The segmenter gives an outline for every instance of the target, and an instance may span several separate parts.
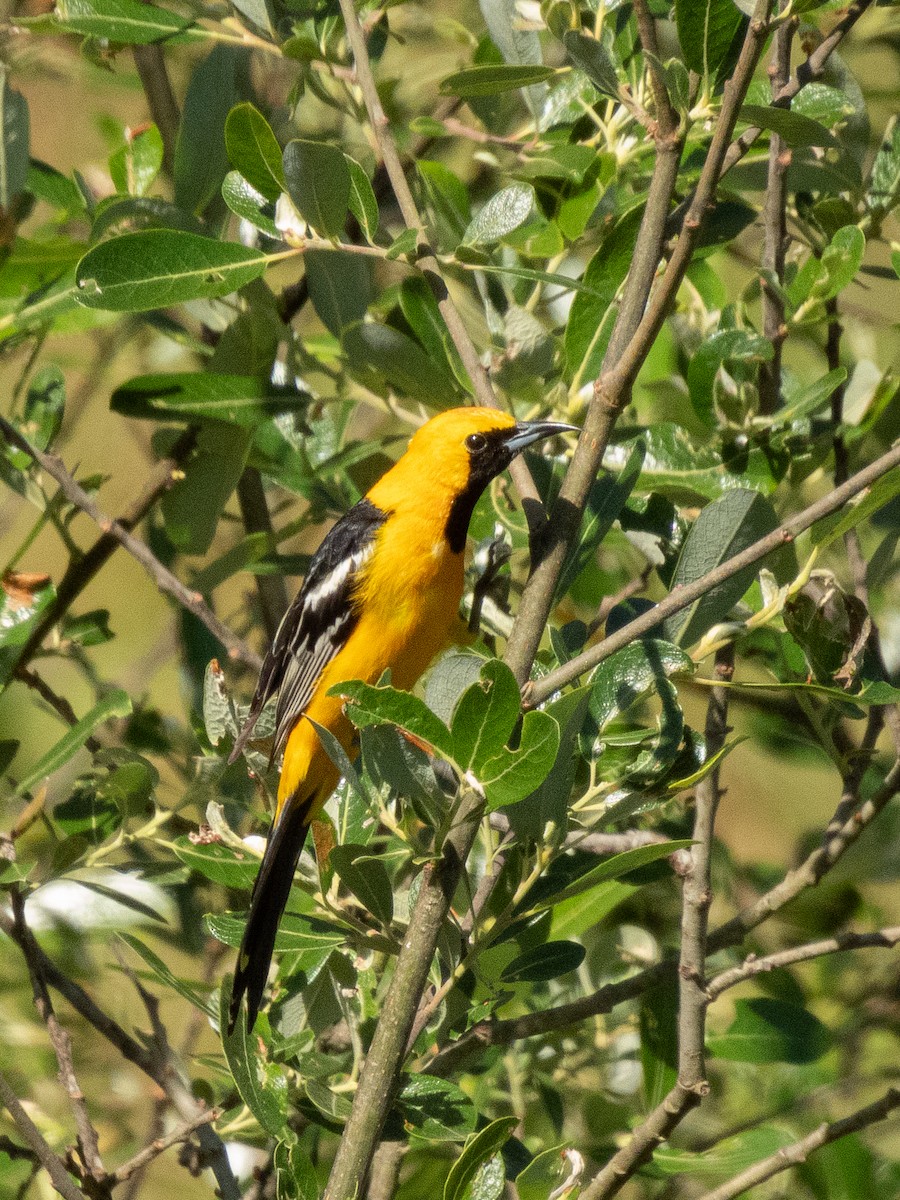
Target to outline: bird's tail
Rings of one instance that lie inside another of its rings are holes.
[[[309,826],[316,809],[317,789],[306,798],[293,797],[284,807],[270,830],[265,853],[254,885],[248,918],[238,958],[230,1003],[228,1031],[230,1037],[237,1022],[243,996],[247,995],[247,1030],[252,1030],[260,1007],[274,948],[278,926],[288,900],[297,863],[305,842]]]

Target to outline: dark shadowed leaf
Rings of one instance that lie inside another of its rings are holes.
[[[534,947],[519,955],[502,970],[500,978],[506,983],[534,982],[551,980],[577,969],[584,960],[586,951],[580,943],[560,940],[545,943]]]
[[[603,94],[615,99],[619,99],[619,83],[612,57],[602,41],[576,30],[570,30],[564,34],[563,39],[567,54],[572,63],[584,72],[597,89]]]
[[[281,148],[265,117],[250,103],[237,104],[229,113],[224,128],[225,143],[229,159],[233,167],[261,194],[270,201],[275,201],[285,188]]]
[[[185,99],[175,152],[175,203],[187,213],[201,213],[219,192],[229,166],[225,142],[225,122],[236,97],[236,75],[246,53],[232,46],[218,45],[194,69]]]
[[[833,1044],[832,1034],[821,1021],[806,1009],[774,998],[763,997],[736,1001],[736,1017],[725,1033],[710,1035],[707,1040],[708,1048],[719,1058],[755,1063],[785,1062],[808,1063],[822,1056]]]
[[[477,1110],[469,1097],[450,1081],[427,1075],[413,1075],[405,1082],[395,1104],[411,1137],[427,1141],[462,1141],[472,1133],[477,1119]]]
[[[468,68],[447,77],[441,81],[440,90],[442,94],[470,98],[496,95],[546,81],[556,74],[556,69],[538,64],[506,64],[476,66]]]
[[[9,211],[13,202],[24,190],[29,172],[30,128],[28,104],[24,96],[9,86],[5,69],[0,69],[0,122],[2,126],[2,142],[0,146],[0,209]]]
[[[343,233],[350,197],[351,177],[346,158],[338,148],[327,143],[296,139],[288,143],[283,153],[283,167],[287,190],[299,213],[320,236],[337,238]]]
[[[707,78],[714,79],[725,62],[745,19],[733,0],[675,0],[675,16],[679,40],[684,58],[688,68]]]
[[[330,855],[330,863],[344,884],[382,925],[388,926],[393,916],[393,888],[384,864],[364,846],[345,844],[334,848]]]
[[[257,1039],[248,1031],[244,1013],[240,1014],[232,1034],[227,1035],[232,985],[232,979],[228,976],[221,986],[219,1020],[223,1048],[238,1091],[242,1099],[265,1132],[276,1137],[282,1134],[285,1127],[287,1094],[279,1067],[262,1060],[256,1053]]]
[[[838,142],[832,133],[819,122],[792,110],[767,106],[749,104],[743,106],[740,112],[740,119],[754,126],[777,133],[789,147],[817,146],[822,147],[837,146]]]
[[[172,421],[213,422],[252,427],[278,413],[302,409],[308,402],[309,397],[293,388],[280,386],[254,377],[216,374],[209,372],[185,372],[139,376],[116,388],[111,399],[111,409],[126,416]]]

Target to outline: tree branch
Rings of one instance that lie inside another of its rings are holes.
[[[72,1180],[59,1156],[55,1154],[25,1110],[2,1073],[0,1073],[0,1101],[7,1110],[23,1138],[33,1152],[36,1159],[47,1171],[54,1189],[67,1200],[84,1200],[84,1195]]]
[[[403,168],[392,133],[377,90],[364,35],[353,0],[339,0],[348,40],[353,56],[357,82],[362,93],[373,135],[406,227],[417,231],[418,241],[417,265],[431,288],[451,338],[472,384],[477,402],[485,407],[500,408],[471,338],[451,297],[439,263],[425,237],[424,227]],[[538,493],[524,459],[518,458],[509,466],[510,473],[521,497],[529,529],[533,531],[541,526],[545,518]]]
[[[59,1067],[59,1080],[67,1095],[75,1122],[80,1152],[85,1168],[99,1189],[107,1176],[99,1151],[97,1134],[91,1123],[84,1096],[76,1076],[72,1056],[71,1041],[67,1032],[58,1021],[41,967],[39,958],[34,953],[35,941],[25,921],[23,897],[18,887],[12,889],[11,898],[18,943],[23,952],[31,981],[35,1006],[46,1027]]]
[[[70,564],[56,588],[56,596],[27,640],[18,660],[20,668],[31,661],[49,631],[60,621],[76,598],[89,584],[121,543],[110,532],[104,532],[82,557]],[[192,426],[180,436],[165,459],[161,460],[142,493],[116,523],[122,528],[129,531],[138,525],[152,508],[174,483],[177,473],[192,451],[196,442],[197,430]]]
[[[507,650],[507,660],[521,686],[526,682],[551,611],[558,579],[578,532],[587,498],[598,472],[618,416],[630,398],[632,385],[669,311],[690,261],[722,172],[725,153],[769,28],[768,18],[773,0],[759,0],[732,77],[725,86],[722,106],[698,184],[664,275],[651,295],[651,287],[658,266],[680,158],[680,143],[674,136],[661,143],[631,269],[619,313],[578,445],[548,523],[541,558],[525,587]]]
[[[365,1059],[350,1114],[337,1151],[325,1193],[325,1200],[354,1200],[362,1191],[383,1126],[395,1095],[402,1065],[419,1002],[424,990],[438,938],[475,836],[483,807],[483,798],[472,790],[464,790],[451,828],[438,859],[425,866],[419,891],[369,1051]]]
[[[853,476],[846,482],[783,523],[777,529],[695,581],[673,590],[652,609],[627,624],[597,644],[532,684],[525,693],[526,702],[532,706],[540,704],[551,695],[655,627],[743,569],[760,561],[779,547],[796,539],[798,535],[826,516],[839,510],[850,500],[900,464],[900,443]]]
[[[0,908],[0,930],[12,939],[27,958],[29,953],[49,986],[58,991],[80,1015],[158,1086],[169,1098],[173,1106],[185,1121],[193,1120],[200,1112],[205,1112],[182,1077],[172,1057],[161,1059],[159,1052],[154,1053],[130,1035],[111,1017],[101,1009],[82,987],[59,969],[32,938],[26,948],[20,940],[16,923]],[[202,1125],[197,1131],[204,1157],[216,1179],[222,1200],[240,1200],[240,1190],[232,1172],[222,1139],[209,1125]]]
[[[156,558],[147,546],[121,525],[106,515],[89,495],[68,472],[59,458],[37,449],[5,419],[0,416],[0,430],[8,444],[15,446],[26,453],[57,482],[68,500],[88,515],[104,532],[109,534],[142,564],[155,581],[160,590],[170,595],[202,622],[224,646],[232,659],[238,660],[258,671],[261,666],[261,658],[229,629],[225,626],[206,604],[200,594],[190,590]]]
[[[705,1077],[705,1023],[708,1004],[704,987],[708,915],[711,902],[711,857],[715,818],[720,796],[718,767],[702,780],[695,790],[695,817],[689,867],[684,883],[679,967],[678,1040],[678,1077],[675,1085],[657,1108],[637,1127],[628,1143],[610,1159],[583,1193],[583,1200],[607,1200],[614,1197],[691,1110],[699,1104],[710,1089]],[[705,734],[709,753],[713,756],[724,746],[727,734],[728,693],[725,687],[715,687],[708,702]],[[716,655],[716,675],[723,682],[730,681],[734,668],[734,649],[730,644]]]
[[[823,1124],[804,1138],[760,1161],[703,1196],[701,1200],[732,1200],[758,1184],[789,1168],[805,1161],[810,1154],[820,1148],[886,1118],[893,1110],[900,1106],[900,1090],[892,1088],[880,1099],[845,1118],[830,1124]]]
[[[900,925],[869,933],[846,933],[760,957],[751,955],[740,965],[720,973],[709,982],[706,989],[707,1000],[710,1004],[725,991],[758,975],[832,954],[852,950],[876,947],[893,949],[900,941]]]
[[[773,131],[770,136],[767,186],[763,212],[764,234],[762,266],[780,285],[783,281],[787,243],[787,178],[792,154],[779,134]],[[758,381],[759,389],[759,413],[772,414],[780,407],[782,348],[787,332],[784,320],[784,305],[779,292],[763,277],[761,285],[764,335],[771,343],[773,352],[771,360],[760,364]],[[780,25],[774,34],[769,72],[773,100],[789,81],[791,46],[798,21],[791,17]]]

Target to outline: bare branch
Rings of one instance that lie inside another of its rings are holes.
[[[55,1154],[25,1110],[2,1073],[0,1073],[0,1101],[7,1110],[23,1138],[33,1152],[36,1158],[48,1173],[55,1190],[67,1200],[84,1200],[84,1195],[72,1180],[59,1156]]]
[[[432,289],[451,338],[472,383],[476,399],[483,406],[496,408],[500,407],[473,343],[449,292],[439,264],[425,237],[424,227],[403,168],[392,133],[377,90],[364,35],[353,0],[339,0],[347,35],[353,56],[357,82],[362,93],[373,135],[406,226],[417,231],[418,241],[417,265]],[[544,521],[543,507],[525,461],[519,457],[510,466],[510,472],[521,497],[529,529],[536,530]]]
[[[97,1132],[92,1126],[84,1095],[76,1077],[69,1035],[59,1022],[52,1003],[39,957],[34,952],[36,943],[25,921],[23,897],[19,888],[13,888],[11,894],[17,942],[22,950],[30,976],[36,1010],[46,1026],[59,1065],[59,1080],[69,1100],[77,1131],[79,1148],[85,1168],[99,1189],[107,1175],[99,1151]]]
[[[820,1148],[886,1118],[892,1111],[900,1106],[900,1090],[891,1087],[881,1099],[832,1124],[823,1124],[804,1138],[760,1161],[703,1196],[701,1200],[733,1200],[758,1184],[789,1168],[805,1161],[811,1153]]]
[[[614,329],[579,442],[547,526],[542,555],[525,588],[507,650],[507,660],[521,686],[527,679],[552,608],[559,576],[578,533],[583,511],[620,412],[629,401],[632,385],[661,328],[688,267],[722,172],[725,153],[766,37],[772,0],[759,0],[732,77],[725,86],[723,102],[698,184],[664,275],[651,295],[651,287],[658,267],[680,158],[681,142],[674,136],[660,143],[634,259]]]
[[[424,990],[440,930],[446,918],[453,895],[476,834],[484,800],[471,789],[462,794],[452,827],[438,859],[425,866],[419,893],[384,1002],[382,1012],[362,1070],[353,1105],[335,1157],[324,1200],[352,1200],[361,1193],[388,1112],[393,1101],[415,1015]]]
[[[710,981],[706,989],[707,1001],[711,1003],[726,990],[761,974],[836,953],[859,949],[878,947],[893,949],[900,941],[900,925],[869,933],[847,933],[760,957],[751,954],[744,963],[721,973]]]
[[[715,818],[720,796],[718,767],[703,779],[695,791],[695,816],[690,861],[683,892],[679,973],[678,1036],[678,1074],[676,1084],[657,1108],[637,1127],[627,1144],[610,1159],[583,1193],[584,1200],[607,1200],[617,1194],[691,1110],[697,1106],[710,1089],[705,1077],[705,1024],[707,1008],[705,969],[708,915],[711,902],[711,857]],[[728,690],[723,687],[714,688],[709,698],[705,732],[709,753],[714,756],[724,746],[727,734]],[[716,675],[723,682],[730,681],[734,667],[734,646],[727,646],[716,655]]]
[[[743,569],[760,561],[782,545],[792,542],[801,533],[823,518],[840,509],[850,500],[900,464],[900,443],[853,476],[845,483],[786,521],[771,533],[693,582],[673,590],[656,606],[619,629],[599,643],[532,684],[525,693],[525,700],[533,706],[543,702],[551,695],[658,625],[669,616],[680,611],[711,590]]]
[[[111,533],[105,531],[80,559],[71,563],[56,588],[56,597],[43,614],[28,639],[19,657],[20,668],[31,661],[47,634],[60,620],[77,597],[87,586],[121,544]],[[174,483],[177,473],[192,451],[196,442],[196,429],[192,427],[185,431],[173,446],[170,452],[159,464],[142,492],[127,511],[117,519],[116,524],[127,531],[134,528]]]
[[[53,691],[43,678],[34,671],[22,666],[15,669],[15,677],[37,693],[67,725],[73,726],[78,723],[78,718],[71,705],[67,699]],[[85,747],[92,753],[97,753],[102,747],[100,742],[94,736],[89,736],[84,743]]]
[[[241,661],[256,670],[261,668],[261,658],[229,629],[225,626],[206,604],[200,594],[189,589],[159,561],[146,545],[121,525],[107,516],[68,472],[60,459],[37,449],[5,419],[0,416],[0,430],[8,444],[13,445],[26,453],[57,482],[69,501],[88,515],[104,532],[109,534],[142,564],[155,581],[160,590],[170,595],[201,621],[226,648],[231,658]]]
[[[202,1127],[215,1121],[221,1116],[221,1111],[215,1107],[208,1110],[199,1112],[191,1119],[172,1132],[156,1139],[131,1159],[114,1170],[108,1177],[109,1183],[118,1184],[127,1180],[140,1171],[167,1149],[176,1144],[188,1141],[191,1135]]]
[[[787,179],[792,153],[778,133],[772,132],[770,138],[767,186],[764,207],[764,240],[762,266],[780,285],[783,281],[787,243]],[[770,286],[765,276],[762,281],[763,332],[773,348],[772,359],[759,365],[759,411],[763,414],[772,414],[780,407],[782,347],[788,331],[784,323],[784,305],[779,290]],[[798,21],[795,17],[781,23],[774,36],[769,72],[773,99],[789,80],[791,45]]]

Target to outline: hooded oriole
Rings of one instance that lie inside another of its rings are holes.
[[[517,454],[536,441],[574,427],[554,422],[518,423],[508,415],[488,408],[471,407],[445,411],[417,430],[405,454],[327,534],[313,558],[300,592],[284,617],[264,662],[249,713],[231,756],[233,762],[248,739],[265,702],[278,691],[272,758],[284,752],[275,815],[254,889],[235,974],[228,1031],[233,1030],[244,994],[248,999],[248,1029],[253,1026],[261,1002],[278,928],[309,826],[338,782],[339,773],[320,743],[315,724],[329,729],[349,753],[354,734],[339,697],[327,694],[333,685],[354,679],[375,682],[389,667],[394,687],[410,689],[437,653],[452,640],[464,583],[463,553],[472,510],[491,479],[503,471]]]

